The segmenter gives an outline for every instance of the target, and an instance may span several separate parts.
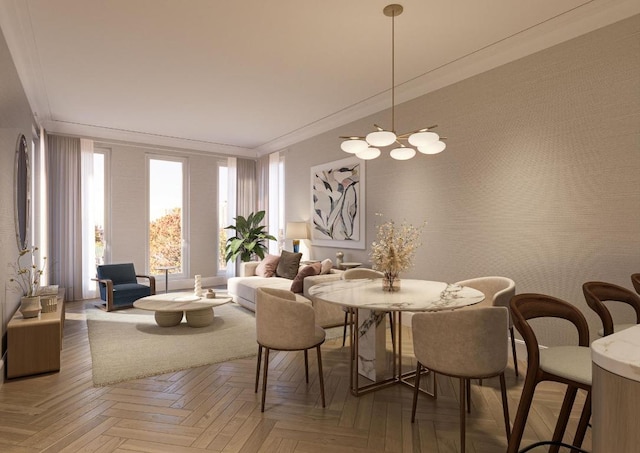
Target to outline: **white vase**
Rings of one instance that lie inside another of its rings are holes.
[[[21,304],[19,309],[23,316],[23,318],[30,318],[37,317],[41,311],[41,307],[40,296],[23,296],[21,299]]]

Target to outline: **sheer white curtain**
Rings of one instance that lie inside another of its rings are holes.
[[[280,200],[279,181],[285,176],[280,174],[280,163],[281,157],[279,152],[269,154],[268,172],[268,176],[266,196],[268,200],[268,226],[269,233],[278,239],[277,241],[269,241],[269,252],[276,255],[280,254],[284,244],[284,225],[281,225],[282,211]]]
[[[254,212],[257,206],[256,197],[257,191],[256,168],[256,163],[254,160],[242,159],[238,158],[237,161],[237,197],[236,201],[237,205],[237,213],[245,217]]]
[[[93,157],[94,148],[93,141],[86,139],[80,139],[81,157],[81,193],[82,241],[82,299],[89,299],[97,297],[96,284],[91,279],[95,277],[96,273],[95,238],[95,223],[93,207],[95,202],[94,177],[94,155]]]
[[[227,188],[228,204],[226,224],[230,225],[234,223],[233,219],[236,217],[237,194],[236,190],[237,184],[236,185],[237,177],[237,158],[229,157],[227,162],[228,174]],[[227,278],[234,277],[236,274],[236,266],[229,262],[226,268],[226,274]],[[233,230],[227,230],[227,232],[233,234]]]
[[[45,165],[48,178],[46,188],[49,224],[47,229],[48,243],[47,258],[50,274],[50,283],[66,288],[66,300],[77,300],[82,298],[83,285],[82,280],[82,251],[81,184],[81,162],[80,139],[76,138],[48,135],[46,143]]]

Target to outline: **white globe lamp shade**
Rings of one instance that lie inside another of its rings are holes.
[[[395,133],[388,131],[376,131],[369,133],[366,137],[366,141],[371,145],[375,147],[382,147],[390,145],[396,141],[396,137]]]
[[[396,160],[407,160],[413,158],[417,152],[413,148],[403,147],[399,147],[394,149],[390,153],[391,157]]]
[[[341,142],[341,149],[346,152],[354,154],[364,150],[368,147],[368,143],[366,141],[358,139],[351,139]]]
[[[437,133],[424,131],[425,132],[418,132],[413,134],[409,136],[408,141],[410,144],[416,147],[428,146],[430,144],[439,140],[439,136]]]
[[[356,156],[361,159],[366,160],[371,160],[376,158],[380,156],[381,152],[378,148],[374,148],[370,147],[361,152],[356,153]]]
[[[424,154],[437,154],[441,152],[446,148],[446,144],[444,142],[440,141],[436,141],[425,146],[419,147],[418,146],[418,151]]]

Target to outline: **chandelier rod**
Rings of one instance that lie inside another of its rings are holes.
[[[391,42],[392,46],[391,53],[392,68],[391,72],[392,86],[392,91],[391,95],[392,105],[391,114],[392,118],[391,125],[391,131],[395,133],[395,18],[396,14],[394,10],[392,17],[392,38]]]

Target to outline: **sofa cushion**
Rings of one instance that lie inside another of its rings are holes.
[[[320,274],[328,274],[331,270],[333,266],[332,260],[328,258],[324,259],[321,263],[321,270]]]
[[[306,266],[301,267],[294,279],[291,285],[291,292],[296,293],[303,293],[303,281],[306,277],[320,274],[321,268],[321,263],[313,263]]]
[[[299,264],[303,253],[294,253],[283,250],[281,253],[276,270],[276,276],[286,278],[292,280],[296,277],[299,268]]]
[[[274,276],[280,259],[280,256],[268,254],[260,262],[257,266],[255,270],[255,274],[260,277],[270,278]]]

